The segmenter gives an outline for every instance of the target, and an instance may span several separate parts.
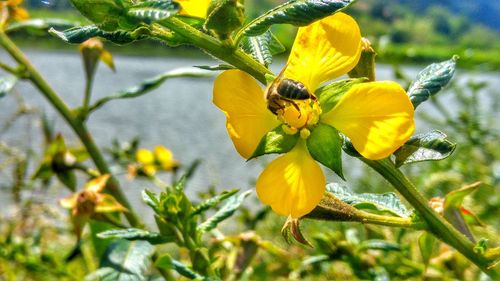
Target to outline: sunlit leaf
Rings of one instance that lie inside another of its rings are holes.
[[[45,18],[43,19],[30,19],[22,21],[17,21],[12,23],[7,26],[6,32],[12,32],[22,30],[27,30],[28,32],[37,31],[46,31],[50,28],[62,29],[66,29],[74,27],[79,25],[79,23],[62,19],[54,18]]]
[[[284,132],[281,125],[271,131],[265,134],[262,138],[256,149],[253,154],[249,159],[252,159],[259,156],[267,154],[278,153],[280,154],[288,152],[295,146],[299,138],[299,134],[290,135]]]
[[[160,211],[159,203],[160,205],[160,203],[155,193],[146,189],[142,191],[142,198],[145,203],[149,206],[157,213],[161,212]]]
[[[0,98],[4,96],[10,92],[15,85],[18,80],[19,79],[15,76],[9,75],[1,77],[0,78]]]
[[[49,31],[49,33],[55,36],[68,43],[77,44],[81,43],[91,38],[96,37],[101,37],[107,40],[117,44],[126,44],[130,43],[134,41],[141,40],[147,38],[146,29],[140,28],[136,30],[131,32],[125,31],[116,31],[110,32],[104,31],[95,25],[87,25],[89,26],[76,27],[72,28],[62,31],[58,31],[52,27]]]
[[[155,250],[155,248],[149,243],[145,241],[136,241],[119,240],[109,245],[109,246],[101,258],[100,267],[98,270],[86,276],[84,280],[89,281],[97,279],[101,281],[114,281],[118,280],[137,281],[147,280],[146,274],[151,263],[151,258]]]
[[[381,194],[363,193],[357,194],[352,192],[345,186],[335,183],[331,183],[326,186],[327,191],[332,193],[336,197],[342,201],[359,209],[367,209],[392,214],[400,217],[407,218],[411,215],[411,211],[409,211],[396,194],[391,192]]]
[[[201,203],[195,206],[193,212],[192,210],[191,216],[192,216],[204,213],[207,210],[216,206],[220,203],[229,198],[235,194],[240,190],[237,189],[233,189],[235,190],[224,191],[220,194],[208,199]]]
[[[110,230],[97,234],[98,237],[102,239],[124,239],[133,241],[134,240],[142,240],[147,241],[152,244],[158,244],[165,243],[171,240],[166,237],[162,236],[160,233],[152,232],[146,230],[134,228],[129,228],[127,229],[118,229]]]
[[[140,2],[128,9],[127,13],[128,15],[146,23],[151,24],[152,22],[162,20],[172,16],[178,13],[180,8],[179,4],[170,0],[154,0],[152,1],[148,1]]]
[[[161,256],[157,259],[155,263],[155,267],[165,270],[169,270],[172,269],[174,270],[181,275],[190,279],[194,279],[201,280],[202,276],[199,275],[186,265],[181,262],[174,259],[173,260],[170,255],[166,254]]]
[[[197,230],[202,233],[207,232],[217,227],[218,224],[228,218],[231,217],[240,206],[243,202],[246,197],[253,191],[249,190],[239,195],[234,195],[230,198],[228,200],[224,206],[220,209],[211,217],[197,227]]]
[[[346,7],[354,1],[349,0],[293,0],[276,7],[250,22],[244,29],[244,34],[250,36],[254,36],[262,34],[269,29],[271,25],[278,24],[291,24],[297,26],[305,26],[315,21],[330,15]]]
[[[284,52],[286,49],[273,34],[269,30],[263,34],[256,36],[248,36],[244,37],[241,43],[241,46],[244,51],[252,56],[256,60],[267,67],[272,63],[273,55]]]
[[[417,75],[416,80],[412,82],[407,92],[413,105],[415,108],[423,102],[427,100],[432,96],[439,92],[444,86],[446,86],[453,76],[455,71],[458,56],[454,56],[452,59],[442,62],[429,65]]]
[[[395,163],[397,167],[406,164],[423,161],[446,159],[454,151],[456,144],[451,142],[446,139],[446,134],[436,130],[430,132],[413,136],[401,147],[396,151],[394,152],[395,158]]]

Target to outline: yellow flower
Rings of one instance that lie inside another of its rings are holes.
[[[210,5],[210,0],[176,0],[176,2],[180,4],[181,8],[180,12],[179,10],[179,15],[182,15],[195,17],[202,18],[206,18],[209,5]]]
[[[60,200],[61,206],[68,209],[71,209],[71,218],[76,235],[80,238],[83,228],[88,220],[98,213],[121,212],[125,212],[128,210],[123,206],[111,195],[103,193],[103,191],[111,175],[106,174],[89,181],[85,186],[84,189],[66,198]]]
[[[144,173],[147,176],[154,176],[159,168],[165,171],[170,171],[177,168],[180,164],[173,157],[173,153],[165,147],[161,145],[156,145],[153,151],[142,148],[137,150],[136,155],[136,159],[140,166],[140,171]]]
[[[349,137],[357,151],[365,158],[375,160],[387,157],[408,140],[414,130],[413,107],[404,90],[397,83],[388,81],[363,83],[352,86],[340,99],[332,109],[321,112],[318,100],[314,97],[309,99],[272,102],[266,99],[263,90],[251,76],[241,70],[229,70],[222,73],[215,81],[213,102],[227,115],[226,127],[236,149],[244,158],[249,159],[253,154],[265,134],[281,125],[285,133],[290,134],[300,133],[300,138],[293,149],[271,162],[260,175],[256,184],[257,193],[262,202],[271,206],[276,213],[297,218],[301,217],[313,210],[324,194],[326,181],[323,171],[311,155],[306,140],[318,125],[333,127]],[[361,49],[361,36],[359,28],[354,19],[343,13],[338,13],[299,29],[286,67],[278,79],[291,79],[302,83],[310,93],[314,93],[321,84],[345,74],[356,66],[360,57]]]

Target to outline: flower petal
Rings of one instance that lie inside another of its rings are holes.
[[[181,10],[179,11],[179,15],[183,15],[201,18],[206,18],[208,9],[210,2],[210,0],[176,0],[175,2],[179,3],[181,7]]]
[[[320,167],[309,154],[304,141],[300,141],[294,149],[271,162],[264,170],[257,180],[256,188],[258,196],[263,203],[270,205],[275,212],[281,215],[290,216],[294,218],[299,218],[305,215],[314,209],[320,201],[324,194],[326,181],[323,172]]]
[[[268,110],[263,91],[257,83],[251,76],[244,72],[239,70],[229,70],[224,72],[215,80],[214,84],[213,103],[225,113],[227,118],[226,127],[235,147],[242,157],[248,159],[253,153],[264,135],[280,124],[276,117]]]
[[[304,27],[299,28],[295,41],[290,54],[284,76],[301,82],[305,84],[309,91],[314,92],[321,83],[343,75],[355,67],[359,60],[361,52],[361,35],[359,27],[354,19],[348,15],[343,13],[337,13]]]
[[[350,138],[357,151],[367,159],[375,160],[384,158],[390,155],[408,140],[414,131],[415,127],[413,117],[414,113],[414,109],[409,99],[404,90],[399,84],[389,81],[380,81],[355,85],[344,95],[333,109],[322,117],[322,122],[329,124],[336,128]]]

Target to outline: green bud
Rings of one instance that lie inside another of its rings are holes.
[[[348,73],[349,77],[354,78],[364,77],[368,78],[368,81],[375,81],[375,61],[376,53],[372,47],[371,43],[367,38],[362,38],[362,50],[360,59],[357,65]]]

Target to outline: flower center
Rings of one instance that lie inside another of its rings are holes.
[[[294,134],[300,130],[302,136],[307,139],[308,135],[307,132],[309,128],[317,124],[319,117],[321,113],[321,109],[317,100],[309,99],[304,100],[294,100],[284,102],[284,108],[277,110],[277,117],[284,125],[284,131],[290,134]]]

